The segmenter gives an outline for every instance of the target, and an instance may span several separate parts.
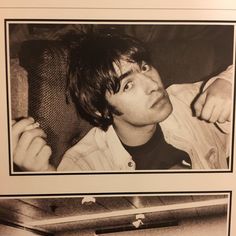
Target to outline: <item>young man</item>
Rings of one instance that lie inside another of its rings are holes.
[[[95,171],[140,170],[182,168],[204,169],[227,168],[227,159],[229,155],[229,134],[232,101],[231,94],[231,80],[233,76],[233,66],[229,67],[219,75],[213,78],[203,87],[201,82],[193,84],[172,85],[166,91],[157,70],[151,65],[148,54],[141,42],[124,35],[98,34],[86,34],[73,47],[71,54],[69,89],[74,102],[81,115],[95,126],[83,139],[65,153],[57,171]],[[51,150],[44,141],[46,134],[35,124],[33,118],[28,118],[13,124],[13,153],[15,163],[24,169],[29,170],[41,171],[51,169],[48,161],[51,154]]]

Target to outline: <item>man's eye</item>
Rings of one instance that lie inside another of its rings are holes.
[[[126,83],[123,89],[124,92],[125,90],[125,92],[130,90],[133,86],[133,82],[131,80],[130,82]]]
[[[146,72],[150,70],[150,66],[147,64],[143,64],[141,67],[141,71],[144,72]]]

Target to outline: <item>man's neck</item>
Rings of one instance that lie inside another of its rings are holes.
[[[145,126],[135,126],[127,124],[114,124],[114,128],[118,136],[123,143],[128,146],[137,146],[142,145],[148,142],[151,138],[155,132],[156,128],[156,124]]]

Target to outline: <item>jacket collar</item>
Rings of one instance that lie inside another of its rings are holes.
[[[132,159],[131,155],[126,151],[121,142],[115,131],[113,126],[110,126],[105,134],[106,136],[107,144],[110,150],[112,150],[112,155],[114,159],[115,165],[119,167],[119,169],[134,170],[135,168],[135,164]]]

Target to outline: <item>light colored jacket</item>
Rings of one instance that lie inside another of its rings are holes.
[[[193,169],[228,169],[226,159],[229,155],[230,134],[221,130],[226,128],[219,129],[218,124],[212,124],[197,118],[192,115],[191,104],[193,100],[200,90],[201,82],[191,84],[172,85],[167,90],[173,107],[173,111],[167,119],[160,123],[166,142],[181,150],[187,152],[191,159]],[[91,129],[84,138],[66,152],[57,170],[60,171],[131,171],[135,170],[135,164],[130,155],[123,147],[113,127],[111,125],[106,132],[96,127]],[[232,76],[232,67],[230,71],[222,73],[219,77],[227,79]],[[230,123],[226,124],[228,130],[230,130]],[[217,78],[212,78],[210,82],[214,81]]]

